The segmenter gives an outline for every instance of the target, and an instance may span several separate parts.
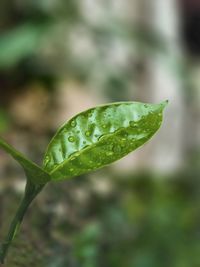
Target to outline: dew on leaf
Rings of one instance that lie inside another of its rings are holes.
[[[67,129],[65,127],[62,131],[62,133],[66,133],[67,131]]]
[[[89,145],[86,145],[82,148],[85,149],[89,147]]]
[[[68,138],[69,142],[74,142],[75,140],[76,139],[72,136],[71,136]]]
[[[88,117],[92,117],[93,116],[93,112],[92,111],[88,113]]]
[[[71,121],[71,126],[74,127],[76,126],[76,121],[74,120]]]
[[[137,123],[133,121],[129,121],[131,122],[129,123],[131,127],[135,128],[137,125]]]
[[[124,132],[126,133],[123,133],[124,138],[125,137],[128,137],[128,133]]]
[[[122,143],[121,146],[122,148],[126,147],[126,143]]]
[[[106,135],[103,135],[99,136],[98,140],[101,141],[105,136]]]
[[[122,152],[121,151],[121,146],[119,145],[115,145],[113,148],[113,152],[116,153]]]
[[[108,151],[107,153],[106,151],[106,156],[112,156],[114,153],[112,151]]]
[[[91,136],[91,132],[90,131],[86,131],[85,133],[86,137],[90,137]]]

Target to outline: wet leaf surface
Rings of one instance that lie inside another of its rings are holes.
[[[43,166],[45,171],[49,172],[53,180],[60,180],[69,178],[83,174],[102,167],[122,158],[148,141],[161,126],[163,116],[162,114],[167,102],[167,101],[160,104],[147,104],[136,102],[127,102],[115,103],[90,109],[75,116],[61,127],[51,141],[45,154]]]

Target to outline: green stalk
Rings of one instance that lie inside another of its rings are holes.
[[[10,225],[10,227],[7,235],[3,243],[0,248],[0,261],[3,265],[4,262],[10,246],[11,246],[12,242],[17,234],[20,227],[25,214],[28,208],[37,195],[38,195],[45,185],[36,185],[32,183],[31,183],[29,179],[27,179],[27,182],[24,195],[22,199],[18,209]]]

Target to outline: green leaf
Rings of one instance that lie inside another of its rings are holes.
[[[18,151],[8,144],[3,140],[0,137],[0,148],[1,148],[13,157],[23,168],[26,174],[27,178],[31,180],[34,184],[44,184],[50,180],[51,179],[49,175],[46,171],[42,169],[37,165],[28,159]]]
[[[162,113],[167,103],[167,101],[160,104],[146,104],[135,102],[127,102],[115,103],[90,109],[77,115],[61,127],[53,138],[48,147],[44,159],[43,168],[50,173],[52,180],[60,180],[83,174],[102,167],[111,163],[121,158],[142,145],[151,138],[161,125],[162,119]]]
[[[29,23],[18,26],[11,31],[0,36],[0,68],[7,68],[15,66],[18,63],[23,59],[28,56],[29,56],[33,55],[36,51],[39,45],[44,34],[45,30],[47,30],[47,26],[45,25],[36,25]]]

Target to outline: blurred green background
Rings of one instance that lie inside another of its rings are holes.
[[[115,164],[91,174],[65,182],[49,184],[31,207],[24,220],[23,226],[12,247],[5,267],[25,267],[29,266],[46,267],[169,267],[200,267],[200,145],[200,126],[199,122],[200,110],[200,5],[198,0],[126,0],[39,0],[0,0],[0,135],[40,165],[46,146],[59,125],[78,112],[98,104],[116,101],[160,102],[166,99],[170,100],[162,129],[148,144]],[[0,153],[0,241],[4,237],[24,190],[25,178],[22,169],[2,151]]]

